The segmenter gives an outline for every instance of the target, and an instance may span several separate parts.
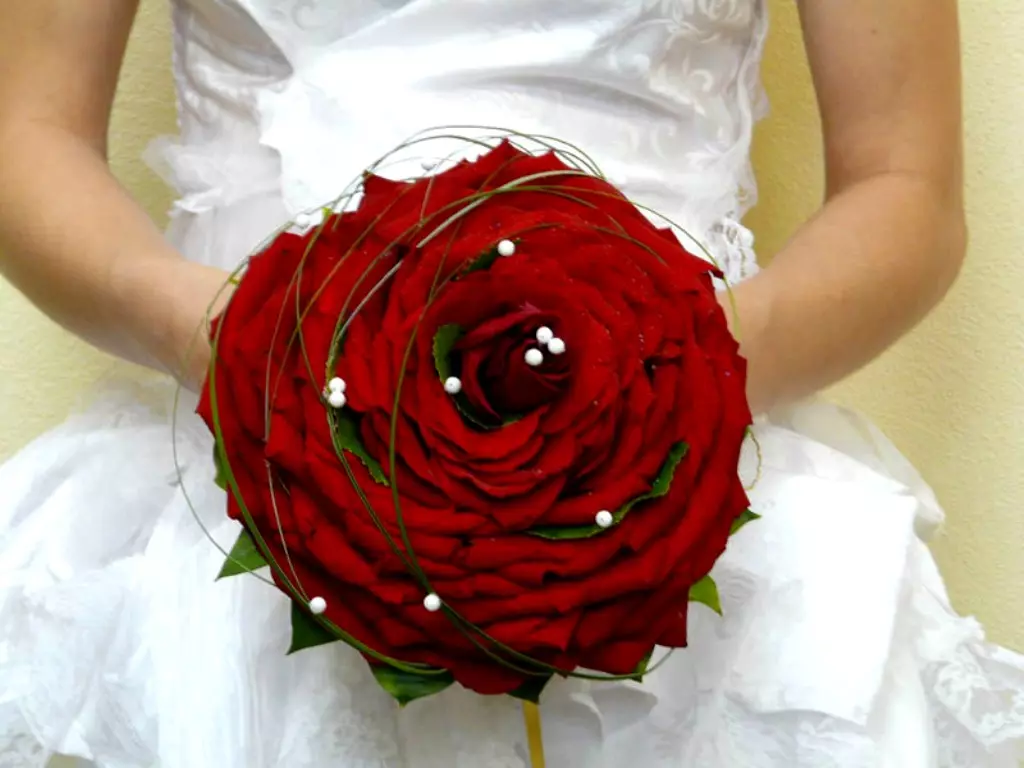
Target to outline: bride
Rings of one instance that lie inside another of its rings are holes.
[[[828,174],[826,203],[767,268],[759,271],[741,218],[755,197],[748,156],[754,123],[765,111],[757,73],[768,20],[759,0],[173,0],[180,139],[156,142],[149,156],[180,192],[169,233],[162,234],[115,181],[105,163],[110,104],[137,0],[7,3],[0,17],[0,238],[3,274],[58,323],[111,353],[174,374],[188,389],[197,389],[210,351],[187,355],[196,330],[230,270],[279,224],[333,197],[363,166],[416,131],[440,124],[496,125],[566,139],[585,149],[629,196],[675,218],[700,237],[733,282],[764,462],[751,503],[764,519],[736,536],[713,573],[721,588],[724,618],[693,607],[691,644],[644,684],[561,682],[546,690],[541,708],[547,764],[555,768],[852,768],[1015,767],[1024,739],[1024,657],[987,643],[975,621],[954,614],[926,542],[943,516],[926,484],[876,429],[857,415],[803,399],[866,363],[920,319],[947,291],[964,259],[957,18],[955,1],[799,3],[823,119]],[[237,534],[212,479],[209,437],[185,404],[170,435],[172,381],[160,388],[106,392],[88,409],[30,445],[0,468],[0,767],[38,768],[60,753],[103,768],[522,768],[529,765],[526,733],[517,703],[451,689],[429,704],[397,710],[350,649],[329,645],[287,657],[287,600],[255,579],[213,580],[222,559],[189,510],[183,489],[215,539],[228,546]]]

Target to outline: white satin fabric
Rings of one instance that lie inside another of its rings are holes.
[[[419,129],[442,124],[494,125],[567,139],[585,149],[628,194],[678,220],[707,247],[735,281],[755,270],[749,233],[738,222],[754,195],[748,159],[753,122],[764,110],[757,72],[766,26],[764,7],[755,0],[178,0],[174,7],[181,138],[157,142],[149,156],[180,192],[169,236],[189,258],[230,268],[290,215],[332,199],[363,166]],[[213,582],[222,560],[189,507],[223,547],[233,542],[237,525],[223,519],[224,495],[213,485],[209,438],[186,402],[170,407],[169,387],[107,388],[96,403],[0,466],[0,768],[39,768],[55,753],[75,755],[106,768],[527,768],[524,724],[516,702],[452,690],[399,711],[377,687],[359,657],[340,645],[287,656],[288,608],[283,596],[250,578]],[[692,642],[642,685],[556,682],[546,691],[542,707],[547,764],[553,768],[1011,768],[1024,737],[1024,657],[987,643],[977,622],[954,613],[924,541],[943,517],[929,489],[891,444],[862,417],[822,404],[807,404],[761,421],[755,428],[763,464],[751,502],[763,518],[739,532],[715,570],[725,615],[691,607]],[[758,472],[752,444],[741,469],[749,479]]]

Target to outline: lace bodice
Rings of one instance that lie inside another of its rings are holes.
[[[181,193],[178,210],[198,213],[230,204],[258,192],[279,191],[288,212],[309,209],[334,198],[363,167],[419,130],[440,125],[488,125],[553,136],[582,147],[629,196],[670,216],[703,241],[735,280],[754,270],[750,234],[737,223],[754,198],[749,152],[753,124],[764,109],[757,71],[767,22],[762,0],[346,0],[343,11],[335,0],[175,0],[175,63],[181,121],[181,140],[159,146],[162,166]]]

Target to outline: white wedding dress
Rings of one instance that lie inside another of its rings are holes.
[[[169,236],[188,258],[229,268],[292,215],[334,198],[360,169],[419,129],[444,124],[495,125],[567,139],[587,151],[629,196],[675,218],[699,236],[735,281],[756,271],[750,233],[738,222],[755,197],[748,157],[753,124],[766,110],[757,74],[767,22],[759,0],[178,0],[174,12],[181,137],[156,143],[150,156],[180,192]],[[210,439],[186,402],[179,407],[173,441],[169,386],[106,388],[95,404],[29,446],[0,468],[0,768],[40,768],[57,752],[110,768],[526,768],[527,744],[519,703],[453,689],[400,711],[373,681],[360,657],[340,643],[286,656],[289,628],[287,599],[254,578],[214,581],[223,557],[204,535],[183,496],[186,489],[202,521],[226,547],[237,534],[213,481]],[[756,426],[764,462],[751,504],[764,518],[735,536],[716,570],[725,616],[692,606],[692,643],[642,684],[558,681],[541,701],[549,768],[1011,768],[1024,740],[1024,657],[987,643],[977,622],[954,613],[925,542],[943,517],[930,491],[886,439],[860,417],[825,404],[806,404],[763,420]]]

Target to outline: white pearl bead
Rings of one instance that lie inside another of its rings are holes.
[[[598,526],[605,529],[611,527],[614,521],[612,513],[607,510],[600,510],[595,517],[595,521]]]
[[[552,330],[545,326],[541,326],[536,333],[536,338],[539,344],[544,345],[548,345],[550,341],[554,338],[554,334]]]
[[[527,350],[524,357],[526,364],[532,367],[536,367],[542,364],[544,359],[543,354],[539,349],[532,348]]]
[[[503,257],[509,257],[515,254],[516,250],[515,242],[506,239],[499,242],[497,248],[499,255]]]
[[[566,350],[566,344],[561,338],[553,337],[547,344],[548,351],[555,356],[563,354]]]
[[[437,612],[442,607],[442,602],[439,596],[435,593],[431,593],[424,598],[423,603],[425,609],[430,612]]]
[[[336,409],[343,408],[347,402],[347,398],[343,392],[335,390],[330,392],[328,396],[328,401],[331,406]]]
[[[345,380],[339,377],[334,377],[328,381],[328,392],[345,392],[347,387]]]
[[[421,162],[421,166],[423,170],[428,172],[434,170],[437,166],[437,161],[429,159],[423,159]]]
[[[327,610],[327,604],[324,598],[318,596],[311,599],[309,603],[309,608],[312,613],[316,615],[321,615]]]
[[[460,393],[462,389],[462,381],[457,377],[452,376],[446,379],[444,383],[444,388],[447,393],[451,395],[455,395]]]

